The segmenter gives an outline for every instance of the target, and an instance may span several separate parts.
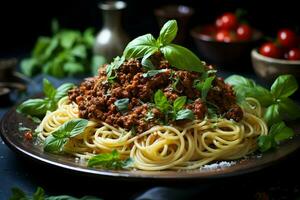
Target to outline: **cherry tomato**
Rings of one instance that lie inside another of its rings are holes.
[[[223,42],[227,42],[228,43],[233,41],[234,39],[230,32],[226,30],[221,30],[217,32],[216,37],[215,37],[217,41]]]
[[[237,27],[238,22],[237,18],[234,13],[227,12],[229,13],[225,13],[221,16],[216,19],[215,24],[218,29],[225,30],[232,30]]]
[[[243,41],[251,40],[252,36],[252,30],[250,26],[246,24],[242,24],[240,25],[239,25],[236,31],[237,35],[237,39]]]
[[[291,31],[293,30],[287,29],[283,29],[279,31],[278,30],[278,35],[277,35],[279,43],[284,47],[286,47],[290,48],[295,46],[296,44],[297,46],[297,40],[295,32]]]
[[[25,139],[28,140],[32,140],[33,136],[31,131],[27,131],[24,135]]]
[[[300,49],[298,48],[294,48],[290,49],[287,53],[285,57],[287,58],[285,59],[292,60],[300,60]]]
[[[272,42],[268,42],[264,44],[259,48],[259,53],[265,56],[275,58],[280,58],[281,56],[281,52],[280,48],[273,43]]]

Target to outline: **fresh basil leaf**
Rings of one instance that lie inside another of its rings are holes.
[[[75,62],[68,62],[63,65],[63,70],[69,75],[81,74],[84,73],[85,70],[83,65],[81,63]]]
[[[280,143],[280,142],[290,138],[294,135],[294,131],[291,128],[287,127],[283,121],[280,122],[272,125],[270,129],[269,134],[273,136],[276,143]]]
[[[245,77],[238,75],[233,75],[229,76],[229,77],[225,79],[225,82],[233,86],[242,86],[249,87],[251,88],[256,86],[255,82],[253,80],[245,78]]]
[[[44,144],[44,151],[48,152],[59,153],[63,151],[63,148],[65,144],[66,144],[69,139],[67,138],[57,138],[52,135],[50,135],[45,139]]]
[[[275,80],[271,87],[271,92],[274,96],[276,98],[284,98],[288,97],[294,93],[298,88],[298,84],[294,76],[290,75],[281,75]]]
[[[40,37],[39,37],[36,43],[32,53],[32,56],[35,57],[43,56],[43,54],[46,48],[49,46],[51,39],[47,37],[42,37],[44,36]]]
[[[118,100],[114,102],[114,105],[118,108],[116,109],[120,112],[124,112],[128,110],[129,100],[129,98],[125,98],[121,99],[118,99]]]
[[[257,99],[264,107],[266,107],[274,103],[273,101],[273,97],[271,93],[266,89],[260,86],[256,86],[252,88],[242,88],[240,89],[244,90],[246,96],[249,97],[253,97]]]
[[[151,61],[147,55],[143,57],[141,63],[144,68],[150,70],[154,70],[155,68]]]
[[[20,64],[21,69],[22,73],[26,74],[25,75],[30,77],[36,74],[40,69],[38,60],[36,58],[32,57],[32,58],[23,59]]]
[[[154,101],[155,105],[161,112],[166,113],[167,113],[167,112],[171,106],[167,99],[167,98],[161,90],[157,90],[155,94],[154,95]]]
[[[47,47],[44,52],[44,56],[43,54],[44,59],[50,59],[50,58],[53,54],[53,53],[59,45],[59,41],[57,37],[53,37],[51,41],[50,40],[50,44]]]
[[[76,31],[66,30],[62,31],[60,31],[58,37],[59,35],[60,41],[60,43],[63,48],[67,49],[71,49],[71,48],[78,39],[82,37],[81,36],[80,32]]]
[[[270,149],[274,146],[274,141],[272,137],[268,135],[262,135],[258,137],[258,145],[259,149],[261,152],[265,152]]]
[[[146,78],[152,77],[158,74],[163,73],[169,70],[167,69],[161,69],[159,70],[150,70],[143,74],[143,77]]]
[[[160,32],[159,36],[157,40],[159,44],[165,45],[170,44],[175,38],[177,34],[178,28],[176,20],[169,20],[169,21],[165,23],[160,31]]]
[[[282,119],[279,112],[279,105],[277,104],[273,104],[269,106],[266,110],[264,115],[264,119],[267,123],[270,126],[282,120]]]
[[[55,109],[55,107],[51,102],[49,99],[30,99],[20,104],[17,108],[17,112],[33,116],[42,116],[46,114],[47,110],[51,110],[51,111]]]
[[[187,109],[183,109],[185,110],[181,110],[176,113],[175,121],[176,120],[183,120],[185,119],[194,120],[195,116],[194,118],[194,114],[191,110]]]
[[[63,151],[64,146],[70,138],[74,137],[83,132],[86,127],[88,123],[88,120],[84,119],[74,119],[66,122],[62,125],[50,135],[47,137],[44,143],[44,150],[48,152],[50,152],[59,153]]]
[[[44,78],[43,81],[43,89],[44,95],[50,99],[53,99],[56,94],[56,89],[54,87],[48,80]]]
[[[69,90],[73,88],[75,85],[72,83],[66,83],[62,84],[62,85],[58,87],[56,91],[57,91],[54,97],[55,102],[58,102],[62,97],[67,96]]]
[[[114,150],[110,153],[105,153],[94,156],[90,158],[88,162],[88,166],[91,167],[97,166],[109,169],[120,169],[127,168],[131,161],[131,159],[124,160],[124,161],[120,159],[120,157],[119,153],[115,150]]]
[[[205,100],[207,96],[209,90],[211,89],[213,80],[215,79],[215,76],[211,76],[211,77],[206,78],[204,82],[200,82],[196,83],[196,85],[194,87],[201,92],[201,96],[203,100]]]
[[[140,58],[144,56],[150,52],[154,52],[159,50],[158,47],[156,40],[151,34],[148,34],[138,37],[130,42],[126,47],[123,54],[124,55],[126,59],[133,58]]]
[[[98,75],[98,69],[107,62],[106,61],[106,60],[104,56],[94,55],[92,59],[91,68],[92,66],[92,75]]]
[[[181,96],[177,98],[176,99],[173,103],[173,109],[176,113],[177,112],[182,109],[186,102],[187,98],[186,96]]]
[[[88,47],[92,47],[94,45],[95,39],[94,32],[95,32],[93,28],[90,28],[86,29],[83,33],[83,39],[85,43]]]
[[[180,69],[189,71],[202,72],[204,71],[204,65],[203,63],[193,52],[186,48],[178,45],[173,44],[169,44],[160,48],[161,51],[166,59],[172,66],[177,68]]]
[[[36,191],[33,195],[33,200],[44,200],[45,198],[45,194],[44,190],[40,187],[38,187]]]
[[[26,194],[21,189],[17,188],[13,187],[15,188],[10,189],[12,190],[12,194],[10,198],[8,199],[11,200],[29,200],[29,198],[27,198]]]
[[[77,56],[78,58],[85,59],[87,58],[87,49],[85,45],[81,44],[74,46],[70,52],[73,56]]]
[[[294,101],[289,98],[283,98],[285,99],[280,99],[279,105],[280,113],[282,113],[286,116],[291,119],[296,119],[300,117],[300,106],[294,102]]]
[[[112,75],[114,71],[115,70],[116,70],[122,65],[125,60],[125,57],[121,56],[123,57],[119,57],[119,56],[115,58],[114,58],[113,62],[112,62],[108,65],[106,69],[106,73],[108,78],[112,77]]]
[[[55,131],[51,134],[55,137],[59,138],[70,137],[74,137],[83,132],[86,127],[88,123],[88,120],[84,119],[73,119],[66,122],[62,125]]]

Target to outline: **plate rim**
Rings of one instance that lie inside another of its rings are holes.
[[[230,169],[231,166],[223,168],[219,168],[210,170],[204,172],[199,169],[187,171],[183,170],[184,174],[180,173],[181,171],[168,170],[160,171],[150,171],[147,175],[147,171],[139,170],[114,170],[84,167],[79,165],[77,167],[63,163],[59,161],[50,160],[46,158],[33,153],[19,146],[12,141],[5,132],[5,128],[4,125],[9,116],[13,114],[16,115],[20,115],[21,118],[25,118],[27,117],[16,112],[16,106],[14,106],[7,111],[5,113],[1,119],[0,124],[0,135],[4,143],[11,149],[16,153],[21,153],[22,156],[29,158],[33,161],[39,161],[43,164],[47,164],[53,167],[61,168],[66,170],[70,170],[76,172],[87,175],[92,175],[99,176],[107,178],[113,178],[131,180],[135,179],[152,180],[183,180],[216,179],[231,177],[252,173],[266,168],[285,159],[300,149],[300,144],[290,152],[274,160],[250,167],[243,167],[231,172],[227,172],[221,173],[226,169]],[[281,145],[286,145],[297,140],[300,142],[300,134],[296,134],[294,137]],[[265,152],[260,158],[252,158],[255,159],[261,159],[264,155],[272,153],[272,152]],[[246,160],[250,160],[246,158],[236,162],[238,162]],[[272,151],[274,153],[278,152],[278,149]],[[208,172],[210,176],[205,175],[205,172]],[[74,164],[76,164],[75,157],[74,158]],[[136,173],[136,172],[141,172],[144,174]],[[18,124],[19,120],[15,123]],[[43,154],[45,152],[40,152]]]

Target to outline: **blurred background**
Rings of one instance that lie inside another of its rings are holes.
[[[51,35],[51,19],[57,18],[62,27],[84,30],[88,27],[95,27],[98,32],[101,28],[103,22],[100,10],[96,7],[100,0],[49,0],[37,1],[29,0],[25,1],[17,0],[2,0],[0,3],[0,23],[1,27],[0,48],[0,57],[9,57],[29,53],[39,35]],[[131,39],[139,35],[150,32],[157,34],[159,30],[156,19],[154,15],[154,9],[166,4],[183,4],[191,7],[196,11],[189,22],[189,28],[203,24],[212,23],[218,15],[220,15],[225,11],[234,11],[238,8],[242,8],[248,11],[247,19],[251,25],[266,34],[275,34],[278,29],[282,27],[289,27],[294,28],[299,26],[300,19],[298,1],[291,0],[279,1],[245,0],[153,0],[127,0],[127,7],[122,18],[124,28]]]

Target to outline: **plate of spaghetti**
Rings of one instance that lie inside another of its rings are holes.
[[[300,107],[289,97],[299,88],[296,79],[291,75],[282,75],[277,78],[269,90],[257,84],[252,80],[235,74],[225,79],[218,77],[213,66],[206,64],[187,48],[171,43],[177,33],[177,24],[175,20],[170,20],[163,26],[157,39],[150,34],[140,36],[129,43],[121,56],[116,58],[109,64],[99,67],[98,75],[86,79],[79,85],[66,83],[55,89],[47,79],[43,81],[44,93],[43,98],[30,99],[22,103],[5,115],[1,123],[1,134],[4,141],[12,148],[30,157],[49,164],[81,172],[113,177],[152,178],[213,178],[241,174],[257,170],[283,158],[298,149],[300,145],[298,134],[300,126],[294,120],[300,117]]]

